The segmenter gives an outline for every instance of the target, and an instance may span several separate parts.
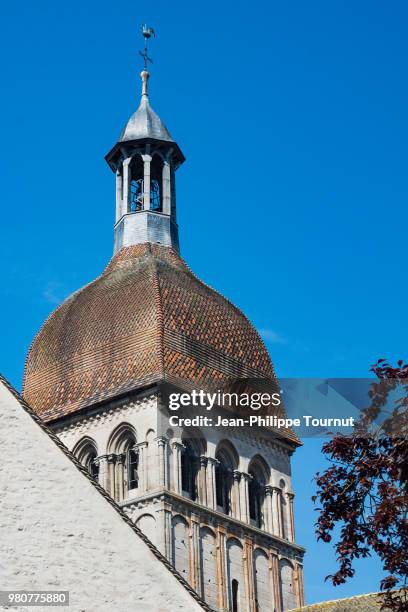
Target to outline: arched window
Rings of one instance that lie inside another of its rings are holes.
[[[243,552],[243,548],[241,542],[234,538],[229,538],[226,543],[226,571],[227,575],[228,609],[232,612],[242,612],[247,609],[245,594],[245,576]]]
[[[129,208],[128,212],[138,212],[143,210],[144,188],[144,166],[143,161],[140,155],[135,155],[132,159],[129,168],[130,177],[129,178]]]
[[[233,475],[234,470],[236,470],[238,465],[238,457],[236,451],[230,443],[225,441],[221,443],[217,451],[216,456],[218,463],[215,469],[216,499],[217,509],[229,515],[232,515],[232,497]]]
[[[127,469],[127,489],[130,490],[138,488],[138,472],[139,456],[137,451],[131,446],[127,450],[127,456],[125,461]]]
[[[200,457],[206,453],[206,443],[199,429],[192,428],[183,432],[182,438],[183,448],[181,456],[181,471],[182,491],[183,495],[195,501],[199,499],[201,494],[199,488]]]
[[[196,454],[190,440],[183,440],[184,448],[181,457],[182,493],[194,501],[197,499],[197,477],[199,465],[199,458]]]
[[[136,435],[133,427],[127,423],[123,423],[116,428],[111,437],[108,446],[108,453],[114,460],[113,481],[110,485],[110,492],[113,497],[119,501],[129,496],[130,492],[138,488],[138,470],[139,458],[138,451],[136,447]]]
[[[231,471],[224,463],[222,459],[218,459],[219,463],[216,467],[215,471],[216,489],[216,496],[217,508],[227,514],[231,514],[231,497],[232,475]]]
[[[98,480],[99,476],[99,465],[97,461],[96,460],[96,454],[90,461],[88,466],[88,470],[91,476],[96,480]]]
[[[266,463],[261,457],[257,456],[251,462],[248,470],[251,477],[248,488],[250,523],[259,528],[265,528],[266,524],[265,491],[266,484],[268,483],[270,475],[270,471]]]
[[[251,523],[255,525],[260,528],[262,527],[262,499],[263,495],[262,491],[262,487],[258,481],[257,482],[256,476],[253,472],[249,472],[252,479],[249,483],[248,491],[249,499],[249,507],[250,519]]]
[[[284,610],[294,609],[298,604],[295,590],[294,579],[294,569],[292,563],[286,559],[282,559],[280,562],[280,586],[282,605]]]
[[[159,155],[153,155],[150,168],[150,209],[156,212],[162,212],[162,192],[161,187],[162,181],[163,165],[163,161]]]
[[[98,455],[97,451],[96,444],[91,438],[83,438],[75,447],[73,450],[73,453],[80,462],[88,471],[91,476],[97,480],[99,475],[99,466],[96,460]]]

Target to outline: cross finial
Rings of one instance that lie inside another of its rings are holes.
[[[143,24],[141,28],[145,43],[143,52],[139,50],[139,54],[143,57],[144,61],[144,71],[147,71],[148,62],[153,63],[153,61],[148,55],[148,40],[152,37],[150,36],[155,36],[155,32],[154,29],[149,27],[145,24]]]

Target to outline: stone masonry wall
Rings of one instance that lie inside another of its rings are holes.
[[[2,589],[70,590],[70,612],[169,612],[178,611],[192,612],[204,609],[139,536],[47,434],[0,380],[0,446],[3,452],[0,467],[1,512],[0,517],[0,581]],[[41,607],[38,611],[50,609]]]

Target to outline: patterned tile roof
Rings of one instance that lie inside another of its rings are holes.
[[[274,378],[273,368],[267,351],[257,331],[240,310],[197,278],[173,249],[153,244],[140,244],[125,248],[115,255],[101,276],[71,296],[50,315],[35,338],[27,356],[24,380],[24,398],[44,420],[49,421],[68,415],[92,404],[139,387],[165,381],[175,384],[191,383],[197,387],[239,378]]]

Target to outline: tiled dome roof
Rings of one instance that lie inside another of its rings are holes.
[[[54,420],[97,402],[140,387],[164,380],[173,383],[188,381],[198,386],[218,379],[221,384],[232,378],[251,377],[273,378],[274,374],[268,353],[256,330],[239,309],[195,277],[174,249],[152,244],[140,244],[124,248],[115,255],[101,276],[74,294],[52,313],[35,338],[27,356],[24,385],[24,397],[33,409],[47,421]]]

